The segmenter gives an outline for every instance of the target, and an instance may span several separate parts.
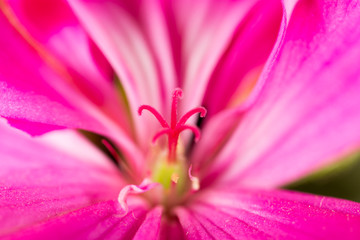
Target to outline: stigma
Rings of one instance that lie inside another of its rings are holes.
[[[186,124],[187,120],[192,116],[200,112],[200,117],[205,117],[207,110],[203,107],[198,107],[191,110],[186,113],[178,119],[177,109],[178,105],[178,100],[182,98],[183,91],[179,88],[176,88],[173,93],[172,98],[171,110],[171,114],[170,125],[157,110],[152,107],[148,105],[144,105],[140,106],[138,110],[138,114],[141,115],[144,110],[149,111],[158,120],[160,124],[163,129],[157,132],[152,140],[154,144],[160,136],[167,135],[168,139],[168,156],[167,158],[170,163],[176,161],[177,157],[177,147],[180,133],[185,130],[189,130],[192,131],[195,137],[195,141],[198,141],[200,138],[200,132],[199,128],[195,126],[191,126]]]

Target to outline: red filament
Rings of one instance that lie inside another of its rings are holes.
[[[195,141],[198,141],[200,138],[200,130],[194,126],[190,126],[185,124],[188,119],[195,114],[200,113],[200,117],[205,117],[206,113],[206,109],[203,107],[198,107],[193,109],[189,111],[181,117],[179,121],[177,119],[177,110],[178,100],[182,98],[182,91],[179,87],[173,91],[171,110],[171,121],[169,125],[164,118],[157,110],[152,107],[148,105],[143,105],[139,107],[138,112],[140,116],[145,109],[154,115],[164,129],[159,131],[153,138],[154,143],[160,137],[165,134],[168,135],[168,158],[170,162],[175,161],[176,157],[176,150],[179,137],[180,133],[185,130],[189,130],[193,132],[195,136]]]

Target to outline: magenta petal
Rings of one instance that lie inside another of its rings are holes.
[[[273,64],[272,58],[277,55],[277,48],[280,43],[285,31],[286,21],[286,13],[281,13],[281,2],[269,2],[265,4],[260,0],[251,10],[239,25],[233,40],[229,45],[227,50],[222,56],[212,75],[207,87],[204,103],[212,116],[206,119],[202,131],[202,138],[200,142],[194,146],[191,158],[195,168],[203,168],[211,162],[215,155],[219,152],[238,125],[244,113],[250,109],[260,94],[266,80],[264,76],[259,77],[266,62],[266,69]],[[256,44],[257,41],[261,41],[265,38],[266,39],[262,44]],[[274,34],[279,34],[275,43]],[[273,25],[270,29],[267,24]],[[243,44],[248,46],[245,50]],[[271,53],[269,48],[274,48]],[[268,58],[267,63],[265,58]]]
[[[185,238],[185,234],[182,227],[180,223],[176,218],[175,220],[171,221],[163,221],[162,223],[160,235],[160,239],[165,240],[169,239],[174,240],[181,240]]]
[[[190,203],[188,208],[179,207],[176,212],[183,227],[186,233],[187,239],[211,238],[218,239],[359,239],[360,235],[360,204],[343,200],[291,192],[283,191],[270,191],[239,189],[216,189],[209,191],[205,191],[198,196],[194,202]]]
[[[167,28],[160,1],[108,1],[92,0],[94,1],[68,1],[70,5],[92,38],[102,51],[114,68],[124,88],[129,102],[131,113],[134,119],[137,119],[137,109],[142,104],[149,104],[163,112],[172,90],[176,87],[175,80],[175,72],[173,62],[170,55],[171,51],[170,44],[167,33]],[[149,122],[141,120],[136,121],[141,121],[136,127],[140,144],[147,144],[154,130],[151,128],[146,129]]]
[[[33,136],[38,136],[48,132],[49,132],[56,130],[63,129],[66,127],[50,124],[41,123],[35,122],[31,122],[27,120],[23,120],[10,118],[7,118],[8,123],[12,126],[16,128],[26,132]]]
[[[110,162],[93,162],[74,158],[51,149],[46,146],[36,142],[27,135],[0,122],[0,147],[1,157],[0,180],[0,235],[9,234],[20,230],[41,222],[97,202],[116,198],[120,190],[123,185],[123,181],[115,167]],[[78,151],[87,151],[82,146]]]
[[[99,50],[87,35],[65,1],[59,0],[55,0],[50,2],[45,0],[26,0],[14,1],[10,0],[9,5],[13,11],[14,15],[34,39],[43,45],[46,49],[66,66],[75,84],[86,97],[99,107],[105,110],[109,115],[116,116],[122,116],[122,114],[113,114],[124,110],[122,105],[120,105],[116,95],[116,90],[113,86],[113,72],[109,64]],[[116,119],[121,121],[125,119]]]
[[[68,73],[56,59],[50,57],[40,45],[30,45],[28,39],[20,34],[10,23],[15,20],[6,18],[1,10],[0,15],[0,28],[2,29],[0,41],[1,56],[0,61],[0,116],[9,119],[10,124],[35,135],[43,133],[47,131],[64,128],[77,128],[95,132],[112,138],[132,163],[140,162],[143,159],[141,153],[128,134],[131,128],[128,128],[108,115],[98,106],[92,102],[84,95],[79,90],[72,81],[72,77]],[[116,116],[118,112],[113,112]]]
[[[278,54],[273,57],[273,66],[269,71],[268,78],[263,90],[254,106],[245,115],[227,145],[217,157],[217,163],[212,166],[213,173],[217,174],[224,168],[231,166],[228,171],[222,171],[225,182],[236,182],[243,185],[251,186],[272,187],[286,184],[322,167],[359,148],[360,140],[360,96],[360,69],[358,65],[360,58],[360,30],[357,26],[360,22],[360,10],[358,2],[352,0],[347,4],[336,4],[332,1],[300,1],[295,7],[291,18],[284,36],[280,36],[282,41]],[[313,17],[308,18],[309,14]]]
[[[183,76],[180,81],[185,94],[192,97],[184,99],[184,104],[188,109],[201,105],[212,74],[217,65],[221,59],[231,47],[238,30],[245,19],[250,10],[258,1],[231,1],[227,0],[221,1],[208,0],[204,1],[177,1],[174,5],[175,14],[182,40],[182,50],[184,65]],[[226,82],[227,78],[222,80]]]
[[[223,239],[223,235],[217,235],[217,233],[212,233],[208,231],[207,231],[206,227],[201,224],[191,213],[187,208],[186,208],[181,207],[177,208],[176,213],[184,230],[186,239],[214,239],[216,238]]]
[[[124,240],[131,239],[138,239],[138,236],[148,236],[140,239],[156,239],[156,234],[160,224],[160,220],[161,212],[159,207],[149,211],[144,203],[138,201],[132,204],[128,213],[124,216],[120,214],[120,210],[117,202],[111,201],[107,201],[84,208],[59,217],[42,224],[35,226],[17,234],[11,235],[12,239],[99,239],[120,239]]]
[[[208,113],[208,118],[218,112],[229,107],[230,101],[233,101],[232,105],[239,105],[244,101],[256,82],[261,70],[269,56],[277,38],[282,17],[282,6],[280,1],[260,1],[248,11],[246,15],[233,31],[232,35],[232,39],[228,45],[226,50],[222,55],[217,64],[213,72],[207,85],[206,93],[202,104],[207,107]]]
[[[0,42],[1,55],[0,62],[0,115],[7,118],[30,121],[47,125],[45,129],[51,129],[48,125],[54,125],[54,128],[58,127],[75,127],[90,130],[102,130],[100,123],[88,116],[84,109],[75,109],[76,102],[83,102],[76,91],[66,87],[66,80],[61,78],[50,69],[39,55],[28,43],[10,24],[1,11],[0,16],[1,37]],[[87,111],[87,107],[83,106]]]
[[[137,230],[136,234],[133,238],[134,240],[153,239],[158,239],[159,237],[160,231],[160,227],[162,215],[162,208],[158,207],[149,212],[146,217],[144,221],[141,225],[139,229]]]

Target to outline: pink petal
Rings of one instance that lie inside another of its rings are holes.
[[[191,203],[187,205],[190,207],[179,207],[176,212],[183,227],[187,239],[307,239],[358,239],[360,236],[360,204],[343,200],[284,191],[270,191],[239,189],[214,189],[202,193]]]
[[[2,29],[0,41],[1,54],[0,61],[0,116],[7,118],[12,125],[24,130],[34,135],[43,133],[52,130],[64,128],[78,128],[102,134],[112,138],[132,163],[134,165],[139,165],[143,158],[141,153],[128,134],[129,129],[124,130],[123,126],[106,114],[95,104],[80,92],[78,88],[73,85],[72,78],[59,62],[48,54],[44,48],[29,37],[24,29],[15,29],[11,24],[16,23],[16,19],[10,18],[8,19],[2,14],[8,10],[5,8],[0,13],[0,28]]]
[[[76,85],[87,98],[117,120],[126,123],[126,119],[118,118],[123,115],[118,113],[125,112],[124,106],[120,105],[116,90],[112,83],[113,77],[112,69],[104,57],[94,43],[90,40],[67,4],[61,0],[50,1],[40,0],[28,0],[14,1],[10,0],[9,5],[14,12],[14,15],[26,29],[33,38],[46,47],[46,49],[58,59],[67,67]]]
[[[233,30],[231,42],[226,45],[226,49],[218,61],[207,84],[207,88],[203,103],[202,104],[208,109],[208,118],[214,114],[232,105],[240,105],[250,93],[254,85],[257,81],[258,75],[269,56],[277,38],[282,17],[282,6],[280,1],[260,1],[248,11],[241,21],[236,25],[236,29]]]
[[[183,43],[182,47],[184,66],[184,72],[181,80],[183,89],[185,94],[192,98],[184,98],[183,106],[190,109],[199,106],[202,101],[211,76],[218,63],[227,50],[237,32],[237,28],[241,25],[249,11],[258,1],[218,1],[214,0],[200,1],[177,1],[175,5],[176,10],[175,15],[177,19]]]
[[[82,134],[75,130],[69,129],[65,129],[60,131],[53,131],[37,137],[32,139],[41,143],[48,146],[61,152],[74,157],[75,158],[82,160],[98,163],[108,162],[110,160],[101,149],[96,147]]]
[[[150,122],[138,118],[137,111],[138,107],[143,104],[149,104],[163,112],[165,106],[167,110],[168,98],[175,86],[175,71],[171,53],[171,44],[169,39],[167,25],[160,1],[145,1],[140,3],[139,1],[118,1],[120,2],[92,0],[94,1],[69,1],[70,4],[90,35],[99,46],[116,71],[125,90],[130,105],[130,109],[133,117],[137,121],[136,128],[140,144],[147,145],[155,130]]]
[[[160,239],[164,239],[164,240],[168,239],[175,240],[180,240],[184,239],[184,236],[185,234],[181,225],[177,218],[174,219],[170,221],[162,221],[160,236]]]
[[[359,105],[360,101],[359,93],[360,89],[360,71],[358,64],[360,57],[360,30],[357,26],[360,21],[360,13],[358,3],[341,4],[300,1],[294,9],[285,36],[279,36],[282,44],[277,55],[271,61],[275,63],[270,70],[266,84],[255,104],[245,115],[226,146],[217,157],[211,171],[215,175],[207,175],[209,180],[222,171],[223,177],[222,182],[232,182],[240,185],[270,187],[286,184],[322,167],[357,149],[360,143],[359,125],[360,117]],[[229,166],[228,171],[223,170]],[[313,17],[308,18],[309,14]]]
[[[121,188],[124,184],[119,172],[110,162],[94,162],[78,159],[58,152],[40,143],[35,141],[23,133],[8,126],[4,123],[0,121],[0,147],[1,157],[0,180],[0,235],[9,234],[31,226],[77,209],[102,201],[116,198]],[[87,148],[79,146],[78,151],[87,151]]]
[[[72,212],[26,230],[13,235],[11,235],[12,239],[94,239],[137,239],[145,234],[149,237],[155,238],[140,238],[143,239],[156,239],[157,233],[160,223],[161,211],[157,208],[149,211],[144,203],[138,201],[132,204],[129,212],[125,216],[119,215],[118,202],[108,201],[97,204]]]
[[[211,233],[207,231],[207,230],[199,221],[195,220],[195,217],[185,208],[179,207],[176,212],[180,220],[182,226],[184,230],[186,239],[214,239],[213,235],[220,239],[224,239],[224,236],[218,235],[215,233]]]
[[[281,13],[281,4],[270,2],[269,6],[261,2],[254,6],[248,14],[239,25],[239,31],[218,64],[211,78],[211,82],[208,83],[204,103],[210,113],[203,123],[202,138],[200,142],[196,144],[192,152],[191,161],[195,164],[195,168],[202,168],[209,163],[225,144],[241,120],[244,113],[250,109],[257,98],[261,93],[265,80],[266,72],[262,72],[264,63],[266,69],[273,64],[272,58],[277,54],[277,47],[281,42],[281,36],[285,33],[286,18],[284,14],[279,28]],[[258,44],[252,45],[257,41],[265,39],[267,40],[260,45],[264,48],[260,48]],[[278,30],[278,38],[275,45],[273,36]],[[265,60],[257,61],[271,55],[265,64]],[[270,55],[268,47],[275,47]],[[272,28],[267,27],[268,22],[272,23]],[[246,49],[244,44],[250,45]],[[257,12],[263,12],[260,14],[253,14]],[[248,51],[253,51],[250,55]],[[250,57],[254,54],[254,58]]]
[[[158,239],[160,231],[160,228],[162,216],[162,210],[159,206],[148,213],[144,221],[141,225],[139,229],[137,230],[136,234],[133,238],[134,240],[153,239]]]
[[[0,16],[1,38],[0,79],[1,101],[0,112],[1,116],[12,119],[25,120],[48,125],[54,125],[54,128],[65,127],[76,127],[90,130],[101,129],[100,124],[96,121],[90,118],[82,111],[76,111],[72,105],[71,101],[79,100],[79,94],[73,94],[73,91],[66,88],[64,79],[59,78],[45,63],[34,50],[16,30],[11,26],[9,21],[1,12]],[[72,94],[75,95],[66,100],[60,92],[68,90],[68,96]],[[62,89],[55,89],[55,86]]]

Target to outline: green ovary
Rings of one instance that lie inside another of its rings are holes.
[[[187,188],[186,188],[189,182],[188,176],[187,175],[186,166],[183,161],[169,162],[166,158],[159,161],[158,160],[153,169],[152,180],[162,185],[165,193],[173,195],[175,192],[178,197],[186,192]]]

